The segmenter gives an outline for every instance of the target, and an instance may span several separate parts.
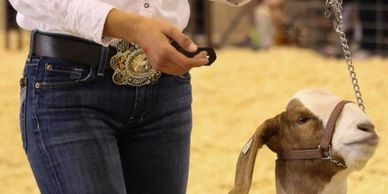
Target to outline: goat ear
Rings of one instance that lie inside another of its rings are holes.
[[[235,184],[233,189],[228,194],[248,194],[251,186],[252,176],[256,157],[258,149],[262,148],[263,145],[276,133],[279,128],[279,120],[278,122],[279,114],[275,117],[267,120],[257,128],[256,132],[248,142],[243,148],[239,156],[236,169],[235,180]]]

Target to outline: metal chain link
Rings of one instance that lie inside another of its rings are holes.
[[[343,17],[342,12],[343,8],[342,5],[343,1],[341,0],[326,0],[325,15],[325,16],[329,18],[333,12],[334,18],[334,28],[335,30],[338,34],[340,39],[348,69],[355,94],[358,106],[365,112],[365,108],[363,99],[361,93],[359,84],[355,71],[355,67],[354,67],[350,49],[344,30],[343,23]]]
[[[344,164],[338,161],[333,158],[330,158],[330,162],[331,162],[338,166],[343,168],[347,168],[348,167]]]
[[[326,157],[322,159],[327,160],[328,160],[332,163],[338,166],[343,168],[347,168],[347,166],[341,162],[335,159],[332,155],[332,149],[330,145],[329,144],[329,149],[326,154],[329,156]],[[317,148],[320,149],[320,146]]]

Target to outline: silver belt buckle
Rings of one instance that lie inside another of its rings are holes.
[[[116,46],[117,54],[113,56],[110,60],[110,65],[114,71],[112,78],[113,82],[118,85],[128,85],[137,87],[151,84],[155,84],[161,76],[161,72],[157,71],[149,62],[143,50],[137,45],[129,42],[125,40],[120,40]]]

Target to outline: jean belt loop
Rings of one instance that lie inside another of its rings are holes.
[[[97,76],[102,76],[100,77],[104,76],[104,73],[108,60],[109,49],[110,51],[109,47],[105,47],[103,46],[101,50],[101,53],[99,62],[98,67]]]
[[[31,32],[30,39],[30,45],[28,57],[27,59],[29,63],[30,62],[32,58],[35,51],[34,50],[35,40],[35,36],[38,32],[38,30],[34,30]]]

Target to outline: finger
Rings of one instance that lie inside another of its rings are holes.
[[[180,46],[180,47],[189,52],[195,52],[198,48],[198,47],[188,36],[184,34],[176,28],[175,27],[171,27],[171,28],[165,31],[164,33],[171,39],[177,42]]]
[[[194,56],[193,58],[201,59],[206,58],[207,58],[208,54],[206,51],[201,51],[201,52]]]
[[[183,65],[174,64],[173,62],[169,62],[165,65],[160,67],[159,70],[160,71],[171,75],[180,76],[188,72],[190,69],[186,67]]]
[[[191,58],[189,58],[180,53],[174,48],[171,46],[170,46],[166,48],[166,51],[168,59],[175,64],[184,65],[190,67],[196,67],[208,64],[209,62],[209,60],[205,57],[199,57],[205,54],[200,54],[199,56]]]
[[[201,51],[201,52],[194,56],[193,58],[196,59],[206,59],[208,62],[208,53],[205,51]],[[192,67],[199,67],[203,65],[203,64],[199,65],[192,65]],[[207,62],[205,65],[208,64]]]

